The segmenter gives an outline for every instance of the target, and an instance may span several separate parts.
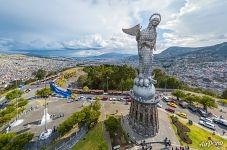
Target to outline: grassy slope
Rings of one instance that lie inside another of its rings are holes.
[[[81,139],[72,149],[73,150],[98,150],[101,143],[106,143],[103,137],[102,123],[99,122],[94,128],[89,131],[85,137],[85,140]]]
[[[194,142],[190,145],[189,146],[192,148],[204,150],[214,150],[218,149],[217,147],[213,146],[213,145],[208,148],[209,147],[203,147],[205,148],[200,147],[200,144],[203,142],[207,141],[209,136],[210,137],[212,137],[210,138],[214,141],[220,142],[221,140],[224,144],[219,148],[222,150],[226,150],[227,148],[227,140],[224,139],[218,136],[214,135],[211,135],[213,134],[195,125],[188,125],[186,122],[182,121],[181,122],[190,128],[191,132],[188,133],[188,135],[192,140]],[[179,138],[181,144],[183,145],[187,145],[187,144],[180,140],[179,136],[178,138]],[[176,128],[173,124],[173,127],[176,134]]]
[[[209,136],[210,138],[211,136],[211,140],[219,142],[222,141],[223,143],[223,145],[221,147],[222,150],[226,150],[227,148],[227,140],[226,140],[207,131],[198,127],[199,126],[193,125],[191,126],[187,125],[191,130],[192,131],[188,133],[189,137],[192,139],[193,143],[191,146],[199,149],[200,147],[200,149],[213,150],[218,149],[214,146],[210,146],[209,148],[206,147],[202,148],[198,145],[204,141],[207,141]]]

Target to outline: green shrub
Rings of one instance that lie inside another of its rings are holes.
[[[187,134],[187,132],[190,132],[190,129],[185,125],[180,122],[177,117],[171,116],[172,123],[176,126],[177,130],[177,133],[181,140],[188,144],[192,144],[192,141]]]
[[[13,133],[7,133],[5,134],[0,134],[0,149],[3,150],[22,150],[27,143],[33,138],[34,134],[32,133],[25,133],[17,135],[16,135]]]
[[[93,104],[87,107],[84,107],[81,111],[73,113],[73,115],[68,118],[58,126],[57,131],[62,135],[66,134],[69,131],[74,127],[74,125],[78,124],[78,125],[82,124],[86,124],[88,128],[92,128],[98,121],[100,114],[100,105],[98,100],[95,100],[97,101]]]

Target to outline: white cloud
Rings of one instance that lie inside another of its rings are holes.
[[[159,27],[157,45],[159,51],[171,46],[199,46],[215,44],[226,40],[227,34],[226,28],[227,24],[227,1],[213,0],[150,0],[75,0],[70,0],[66,1],[58,0],[51,1],[41,0],[19,0],[0,0],[0,49],[58,49],[69,48],[77,50],[80,49],[79,54],[89,54],[117,51],[128,53],[136,53],[137,50],[135,38],[126,35],[122,32],[121,28],[129,28],[141,22],[143,28],[147,26],[148,20],[152,13],[159,12],[162,16],[162,21]],[[89,53],[82,52],[82,49],[88,49]],[[92,48],[97,50],[91,51]],[[3,42],[7,39],[7,43]]]
[[[173,20],[169,20],[167,23],[162,25],[162,29],[167,29],[173,31],[168,33],[163,33],[164,41],[170,43],[177,45],[188,46],[201,46],[210,45],[226,41],[227,29],[226,30],[227,20],[225,19],[227,16],[227,1],[213,0],[187,0],[186,4],[181,8],[179,12],[174,15],[175,16]]]

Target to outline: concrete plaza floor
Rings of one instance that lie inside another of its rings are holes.
[[[44,103],[45,105],[44,99],[32,99],[34,100],[30,100],[25,111],[20,115],[19,119],[24,119],[23,123],[15,127],[11,127],[11,132],[18,132],[29,131],[35,134],[33,135],[35,136],[39,136],[41,132],[45,131],[45,125],[40,125],[39,122],[44,114]],[[53,129],[54,125],[56,127],[75,112],[81,109],[82,103],[84,102],[79,101],[68,103],[67,104],[67,100],[60,98],[55,97],[51,97],[47,99],[48,106],[47,104],[48,112],[48,114],[52,115],[55,114],[55,115],[64,114],[64,117],[61,117],[57,119],[51,121],[47,123],[47,128],[49,129]],[[30,108],[33,107],[31,111]]]
[[[159,133],[155,137],[149,138],[140,135],[135,133],[131,128],[128,122],[128,115],[130,106],[130,102],[128,105],[124,105],[126,104],[122,102],[114,102],[116,103],[110,102],[102,102],[103,107],[106,115],[116,113],[116,115],[120,115],[124,116],[122,117],[124,121],[122,121],[122,126],[126,133],[129,134],[130,137],[134,139],[139,143],[143,140],[147,141],[146,142],[162,141],[167,137],[171,142],[173,148],[181,146],[176,135],[171,125],[169,116],[168,115],[164,110],[160,109],[158,109],[159,123]],[[164,147],[164,145],[160,144],[152,144],[153,149],[163,149]],[[137,149],[135,146],[134,149]]]

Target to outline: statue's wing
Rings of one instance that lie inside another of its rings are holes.
[[[131,28],[127,29],[122,29],[123,32],[130,35],[135,36],[140,32],[140,24],[137,25]]]

